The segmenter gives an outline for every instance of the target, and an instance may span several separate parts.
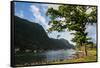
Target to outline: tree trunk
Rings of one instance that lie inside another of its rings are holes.
[[[87,49],[86,45],[82,43],[80,47],[81,55],[81,56],[85,57],[83,56],[87,56]]]
[[[84,54],[84,56],[87,56],[87,48],[85,44],[82,44],[82,50]]]
[[[84,46],[84,53],[86,57],[87,55],[87,48],[85,44]]]

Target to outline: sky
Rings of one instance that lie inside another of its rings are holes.
[[[51,26],[49,25],[48,24],[49,20],[50,20],[48,16],[45,15],[48,8],[53,7],[54,9],[58,9],[58,6],[60,5],[48,4],[34,3],[19,2],[16,2],[14,3],[15,7],[15,15],[21,18],[22,18],[26,19],[32,22],[38,23],[38,24],[42,25],[46,32],[47,32],[47,29]],[[72,44],[76,44],[71,41],[71,40],[74,36],[69,33],[72,33],[66,30],[64,31],[66,32],[62,32],[52,31],[51,33],[47,33],[50,38],[55,38],[56,39],[58,34],[59,35],[60,35],[59,39],[62,38],[66,39],[67,40]],[[88,35],[88,37],[91,37],[93,42],[96,42],[96,24],[92,24],[94,25],[88,25],[86,31],[89,32]]]

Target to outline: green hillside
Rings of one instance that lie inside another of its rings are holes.
[[[20,18],[16,16],[14,17],[15,21],[14,24],[15,22],[15,48],[19,48],[21,53],[22,52],[23,52],[27,49],[32,50],[30,51],[38,50],[36,51],[44,50],[42,51],[49,50],[62,49],[66,49],[73,48],[75,47],[66,40],[64,39],[57,39],[49,38],[47,34],[41,25],[37,23],[31,22],[27,20]]]

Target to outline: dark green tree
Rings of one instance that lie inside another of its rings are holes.
[[[92,6],[82,6],[76,5],[78,6],[74,5],[61,5],[57,8],[59,9],[48,8],[48,10],[46,14],[46,15],[50,17],[49,25],[51,25],[51,26],[48,30],[49,32],[53,31],[57,31],[60,32],[65,30],[66,29],[70,31],[74,31],[74,32],[70,34],[73,34],[75,36],[72,40],[74,43],[75,41],[78,47],[79,45],[79,49],[83,51],[85,56],[87,55],[86,45],[87,41],[91,39],[92,38],[88,38],[88,36],[87,38],[88,32],[86,32],[86,25],[92,24],[97,22],[97,16],[96,16],[97,14],[95,5],[94,7]]]

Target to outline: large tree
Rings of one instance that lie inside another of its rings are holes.
[[[47,30],[51,32],[52,31],[59,31],[57,32],[64,31],[66,29],[70,31],[74,31],[74,32],[70,34],[73,34],[75,36],[72,40],[74,43],[75,41],[78,47],[79,45],[80,50],[81,50],[83,51],[85,56],[87,55],[86,44],[90,38],[87,37],[88,33],[87,31],[86,33],[86,26],[90,24],[92,25],[92,24],[97,22],[97,14],[96,7],[94,6],[84,6],[76,5],[78,6],[74,5],[61,5],[57,8],[59,9],[49,8],[48,9],[48,10],[46,14],[46,15],[50,17],[49,25],[51,25],[51,27]]]

